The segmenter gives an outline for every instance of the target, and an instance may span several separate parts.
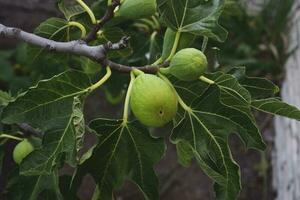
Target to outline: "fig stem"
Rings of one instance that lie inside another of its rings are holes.
[[[124,105],[123,118],[123,125],[126,125],[128,123],[129,109],[130,98],[132,90],[133,84],[135,79],[135,75],[133,71],[131,71],[130,76],[130,82],[128,87],[126,96]]]
[[[138,75],[144,74],[144,72],[136,68],[135,67],[132,71],[135,76],[140,76]]]
[[[143,29],[148,32],[150,32],[150,28],[145,24],[136,22],[136,23],[133,24],[134,26],[138,28]]]
[[[107,66],[106,69],[106,73],[103,78],[98,81],[98,82],[94,84],[90,87],[87,89],[91,92],[103,85],[111,76],[112,73],[111,70],[109,66]]]
[[[6,134],[2,134],[4,133],[0,134],[0,138],[5,138],[12,139],[20,141],[24,141],[22,140],[24,139],[19,137]]]
[[[93,12],[86,3],[82,0],[76,0],[79,5],[80,3],[80,5],[88,14],[93,24],[97,24],[97,21]]]
[[[160,68],[159,71],[161,74],[166,75],[170,74],[170,68],[169,67],[167,68]]]
[[[154,15],[151,17],[154,23],[157,30],[161,29],[160,28],[160,24],[156,17]]]
[[[69,26],[74,26],[80,29],[81,31],[81,36],[82,38],[86,36],[86,32],[87,33],[85,28],[81,23],[73,21],[69,22],[68,23]]]
[[[176,32],[176,34],[173,46],[171,52],[169,56],[166,60],[166,61],[170,61],[172,59],[176,52],[179,44],[181,33],[179,30]]]
[[[159,64],[163,62],[163,58],[161,56],[159,59],[155,61],[152,65],[154,65],[154,66]]]
[[[176,95],[178,99],[178,103],[180,104],[183,109],[189,113],[192,113],[193,111],[193,109],[186,104],[180,96],[176,90],[173,85],[166,76],[165,76],[159,72],[158,71],[158,76],[168,84],[172,89]]]
[[[204,76],[200,76],[199,79],[200,80],[211,85],[214,84],[216,83],[212,80],[210,79],[209,79]]]

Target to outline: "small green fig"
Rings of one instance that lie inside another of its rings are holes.
[[[14,161],[18,164],[20,164],[24,158],[28,156],[28,154],[30,154],[34,149],[33,145],[27,140],[29,139],[24,139],[24,140],[17,144],[13,151],[13,157]]]
[[[138,120],[143,124],[152,127],[160,127],[166,124],[172,120],[175,116],[177,112],[178,105],[178,101],[177,96],[172,88],[165,81],[158,77],[154,75],[146,74],[140,74],[135,80],[132,89],[130,103],[131,108],[133,113]]]
[[[167,29],[164,36],[164,40],[163,47],[162,56],[161,56],[163,60],[166,60],[169,56],[172,50],[176,35],[176,32],[171,29],[172,28],[167,28]],[[184,32],[182,32],[179,40],[177,49],[178,51],[182,49],[190,47],[193,43],[196,37],[196,36],[190,33]]]
[[[139,19],[144,17],[148,17],[154,15],[156,11],[157,3],[156,5],[156,0],[124,0],[119,8],[119,9],[115,14],[115,16],[119,16],[124,17],[130,19]]]
[[[200,50],[192,48],[187,48],[181,50],[174,55],[174,56],[171,60],[170,65],[168,68],[162,69],[162,73],[169,74],[171,74],[181,80],[186,81],[191,81],[196,80],[206,71],[208,63],[206,57]]]

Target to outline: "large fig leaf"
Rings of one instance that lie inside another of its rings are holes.
[[[96,119],[95,121],[91,122],[90,127],[96,131],[101,135],[98,146],[94,149],[92,157],[80,165],[74,181],[74,185],[78,185],[83,176],[89,173],[93,176],[97,184],[97,188],[94,194],[94,199],[99,199],[112,200],[112,194],[113,190],[121,186],[125,179],[128,179],[135,183],[142,192],[146,200],[155,200],[159,198],[158,189],[158,181],[152,166],[161,159],[165,151],[164,141],[161,139],[156,139],[151,137],[147,129],[136,122],[132,122],[124,125],[120,120]]]
[[[27,123],[36,128],[44,132],[42,148],[34,151],[27,157],[24,160],[21,165],[21,174],[28,175],[49,174],[54,167],[55,167],[62,156],[69,164],[74,165],[76,158],[76,150],[78,139],[77,123],[78,117],[78,106],[74,106],[74,100],[78,96],[85,94],[91,85],[89,78],[81,72],[77,71],[68,71],[48,80],[40,81],[36,86],[31,88],[25,93],[20,95],[15,101],[11,103],[3,110],[2,121],[7,124],[20,123]]]
[[[207,74],[205,75],[213,80],[217,83],[213,86],[210,86],[200,81],[188,82],[188,83],[180,81],[174,82],[176,89],[183,98],[186,103],[194,109],[206,112],[210,112],[228,119],[236,126],[238,133],[243,140],[247,147],[252,148],[260,149],[264,149],[265,145],[262,139],[261,135],[251,111],[251,97],[247,90],[240,85],[236,79],[236,78],[231,75],[226,74],[219,72],[211,74]],[[211,89],[219,90],[219,96],[215,95],[212,99],[209,92],[215,91]],[[195,106],[202,102],[203,106]]]
[[[168,27],[169,27],[176,31],[193,33],[192,34],[205,36],[219,41],[225,41],[227,35],[227,31],[222,27],[218,24],[218,20],[223,10],[225,0],[207,0],[209,1],[201,0],[158,0],[158,7],[161,17]]]
[[[217,199],[235,199],[240,191],[239,169],[233,160],[228,145],[228,135],[236,131],[247,146],[253,148],[264,149],[265,145],[251,112],[251,96],[247,90],[239,84],[238,80],[234,76],[220,72],[212,74],[206,74],[207,77],[215,81],[215,84],[209,85],[199,80],[192,82],[173,81],[175,87],[179,94],[192,109],[183,114],[173,131],[172,137],[172,141],[177,144],[177,149],[180,160],[186,167],[193,156],[198,162],[203,171],[215,181],[215,188]]]
[[[218,199],[235,199],[241,188],[240,183],[239,168],[233,160],[228,145],[228,135],[235,129],[234,124],[230,122],[230,119],[217,114],[216,111],[210,113],[208,112],[198,111],[199,108],[206,105],[199,104],[192,112],[186,112],[182,119],[173,130],[172,141],[177,144],[177,149],[180,153],[180,159],[186,166],[192,155],[196,159],[203,171],[215,181],[215,188]],[[214,95],[212,99],[217,98]]]
[[[91,84],[89,78],[82,72],[74,70],[69,70],[50,79],[40,81],[36,86],[30,88],[27,92],[20,95],[15,101],[10,103],[5,109],[3,113],[3,122],[8,124],[25,122],[46,132],[53,127],[60,125],[55,117],[59,117],[62,119],[66,118],[67,111],[71,111],[72,109],[74,97],[81,95],[87,92]]]

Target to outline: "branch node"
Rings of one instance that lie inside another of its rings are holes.
[[[108,41],[105,45],[104,43],[104,48],[105,50],[109,50],[112,49],[113,45],[114,44],[110,41]]]
[[[111,4],[111,5],[108,6],[104,15],[99,21],[99,23],[95,25],[91,32],[84,38],[82,39],[88,43],[96,39],[97,38],[97,34],[100,29],[110,20],[114,17],[114,12],[115,8],[121,4],[120,1],[121,0],[113,0]]]
[[[13,28],[12,31],[15,35],[19,35],[21,31],[21,29],[15,28]]]
[[[87,42],[82,39],[80,39],[79,41],[78,39],[78,44],[83,45],[87,44],[85,43]]]

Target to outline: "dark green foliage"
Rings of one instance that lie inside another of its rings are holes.
[[[253,109],[300,120],[300,111],[296,108],[280,101],[276,96],[280,89],[267,79],[247,76],[243,67],[231,67],[240,64],[258,65],[257,45],[261,43],[260,33],[267,32],[261,23],[271,16],[264,14],[252,20],[257,29],[252,29],[252,23],[244,23],[249,17],[234,1],[216,0],[157,0],[157,14],[136,21],[120,17],[111,19],[98,33],[97,39],[88,44],[97,45],[109,42],[117,42],[124,36],[131,36],[130,45],[126,49],[110,51],[106,56],[113,61],[131,66],[141,66],[155,62],[161,63],[181,49],[191,46],[202,46],[196,42],[204,37],[214,41],[223,42],[227,37],[227,32],[219,23],[219,17],[230,33],[229,39],[221,49],[221,63],[226,65],[225,69],[203,75],[211,81],[194,80],[190,82],[181,81],[173,77],[168,77],[177,93],[180,106],[177,116],[173,121],[170,138],[156,138],[151,135],[148,127],[127,116],[120,120],[110,119],[94,119],[86,125],[85,116],[83,111],[84,101],[93,89],[94,84],[104,73],[99,63],[79,56],[49,52],[38,47],[21,45],[16,51],[0,54],[0,79],[12,93],[0,92],[1,132],[9,133],[16,128],[16,124],[26,123],[41,132],[40,143],[30,155],[23,160],[20,166],[13,170],[6,185],[5,196],[9,199],[27,200],[48,199],[75,199],[83,179],[87,175],[91,175],[96,184],[93,199],[112,200],[114,191],[122,186],[125,180],[133,182],[140,190],[146,200],[159,200],[159,183],[153,166],[160,161],[164,155],[166,146],[164,140],[169,139],[176,146],[179,162],[184,166],[188,166],[192,160],[196,160],[200,167],[214,182],[214,187],[217,199],[228,200],[237,199],[241,188],[239,165],[233,160],[227,138],[233,133],[239,136],[247,148],[262,150],[266,147],[253,115]],[[68,4],[63,0],[58,0],[58,6],[65,18],[51,18],[42,23],[35,29],[35,34],[58,41],[65,42],[81,38],[80,28],[67,26],[70,21],[80,22],[89,33],[93,26],[86,12],[79,5]],[[115,105],[122,102],[129,81],[129,74],[118,74],[115,70],[110,79],[103,87],[108,101]],[[279,26],[270,37],[274,43],[278,41],[278,35],[284,25],[285,14],[290,8],[291,0],[286,6],[274,9]],[[105,12],[106,0],[93,1],[92,9],[98,20]],[[86,132],[96,135],[98,140],[92,146],[84,147],[84,139]],[[59,171],[67,164],[75,170],[72,176],[59,176]],[[269,59],[264,69],[275,66]],[[4,149],[0,146],[0,162],[2,163]],[[262,13],[268,13],[266,9],[273,9],[271,3]],[[14,60],[15,66],[5,60]],[[235,39],[241,44],[237,49]],[[225,8],[225,17],[220,16]],[[196,40],[194,44],[188,42]],[[160,74],[162,79],[167,79]]]

